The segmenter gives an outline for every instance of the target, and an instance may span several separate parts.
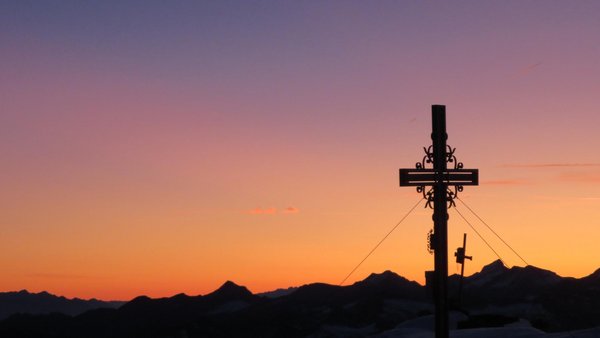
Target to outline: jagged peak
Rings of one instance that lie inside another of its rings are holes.
[[[43,296],[49,296],[60,297],[55,295],[54,295],[47,292],[48,291],[34,292],[29,292],[28,290],[24,289],[17,292],[14,292],[22,295],[26,295]]]
[[[407,283],[417,283],[410,281],[404,277],[390,270],[387,270],[381,273],[371,273],[368,277],[361,281],[354,283],[354,285],[371,285],[382,286],[386,285],[390,286],[395,285],[403,285]]]
[[[513,269],[517,269],[521,270],[523,274],[534,280],[538,283],[555,283],[560,281],[563,278],[551,270],[543,269],[532,265],[528,265],[521,268],[514,267]]]
[[[297,288],[299,287],[289,287],[287,288],[280,288],[273,290],[256,294],[258,296],[269,298],[276,298],[289,295],[299,289]]]
[[[490,282],[509,271],[509,269],[505,266],[501,260],[496,260],[491,263],[483,267],[480,272],[478,272],[469,277],[467,277],[470,281],[470,283],[480,285],[486,284]]]
[[[389,277],[390,276],[399,277],[399,275],[394,272],[390,270],[386,270],[380,273],[371,273],[369,277],[366,278],[369,278],[375,276]]]
[[[242,289],[246,290],[248,289],[235,283],[232,281],[228,280],[222,284],[215,292],[218,291],[238,290]]]
[[[535,271],[547,273],[552,274],[557,276],[559,275],[550,270],[545,269],[541,268],[531,265],[527,265],[527,266],[520,268],[526,271]]]
[[[141,295],[134,298],[129,302],[131,303],[146,302],[151,300],[151,298],[145,295]]]
[[[153,299],[145,295],[141,295],[134,298],[122,305],[119,309],[121,311],[125,311],[125,312],[134,310],[152,303]]]
[[[498,259],[489,264],[484,266],[481,271],[481,273],[497,273],[507,271],[509,270],[504,264],[501,260]]]
[[[224,283],[218,289],[211,293],[206,296],[215,296],[231,298],[237,298],[249,296],[253,295],[245,286],[241,286],[229,280]]]
[[[377,281],[394,279],[398,279],[398,278],[402,279],[404,278],[394,272],[390,271],[391,270],[387,270],[381,273],[372,273],[363,281]]]
[[[179,293],[172,296],[171,298],[177,299],[178,298],[189,298],[190,296],[186,295],[188,294],[181,292],[183,293]]]

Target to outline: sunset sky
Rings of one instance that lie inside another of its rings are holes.
[[[447,105],[448,142],[466,167],[480,169],[480,187],[466,187],[461,197],[531,264],[566,276],[583,277],[600,267],[600,1],[375,1],[0,1],[0,272],[0,291],[43,291],[71,297],[127,300],[143,293],[155,298],[179,293],[206,294],[230,279],[256,292],[320,281],[337,285],[420,198],[414,188],[398,187],[398,168],[411,167],[423,158],[423,147],[431,144],[431,104]],[[425,271],[433,268],[433,256],[426,251],[426,234],[432,227],[431,210],[418,207],[345,284],[388,269],[422,283]],[[469,237],[467,275],[497,258],[453,209],[449,211],[450,257],[466,232]],[[459,204],[461,210],[510,265],[525,265]],[[460,271],[451,259],[449,272]]]

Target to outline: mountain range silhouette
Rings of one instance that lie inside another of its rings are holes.
[[[70,299],[60,296],[56,296],[44,291],[37,293],[31,293],[25,290],[14,292],[0,292],[0,320],[4,319],[15,313],[21,313],[40,314],[57,312],[70,315],[77,315],[89,310],[100,308],[117,308],[126,302],[120,301],[103,301],[95,299],[85,300],[77,298]]]
[[[153,299],[143,295],[121,305],[115,303],[97,304],[99,308],[78,313],[57,309],[48,314],[16,313],[0,322],[0,337],[259,337],[339,336],[342,327],[343,336],[359,336],[377,334],[432,313],[431,291],[427,287],[406,279],[391,271],[375,274],[346,287],[319,283],[309,284],[294,288],[276,290],[271,293],[254,294],[244,287],[228,281],[212,293],[196,296],[181,294],[170,297]],[[460,304],[456,298],[460,276],[449,276],[449,289],[454,310],[462,313],[463,319],[456,325],[460,328],[499,326],[525,319],[537,328],[549,332],[588,328],[600,326],[600,269],[585,278],[561,277],[553,272],[532,266],[507,268],[498,260],[472,275],[464,278],[462,300]],[[7,309],[10,302],[5,302],[5,293],[0,295],[0,308]]]

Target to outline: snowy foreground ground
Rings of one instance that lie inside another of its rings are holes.
[[[513,337],[533,338],[534,337],[553,338],[582,337],[580,338],[596,337],[600,338],[600,328],[570,332],[550,333],[546,333],[535,328],[531,327],[530,323],[525,320],[524,320],[498,328],[483,328],[456,330],[450,331],[450,337],[459,338],[490,337],[488,338]],[[403,337],[418,338],[424,338],[435,337],[432,331],[433,325],[433,316],[427,316],[403,323],[395,329],[387,331],[382,334],[375,336],[381,338]],[[450,316],[450,325],[455,328],[458,321],[466,319],[464,314],[453,312]]]
[[[600,328],[585,330],[568,332],[552,333],[545,333],[534,328],[528,327],[504,327],[500,328],[486,328],[459,330],[452,330],[449,337],[458,338],[472,338],[479,337],[496,338],[509,337],[532,338],[536,337],[547,338],[600,338]],[[418,338],[434,338],[434,332],[415,329],[406,329],[398,328],[372,337],[393,338],[397,337]]]
[[[450,330],[450,337],[455,338],[501,338],[505,337],[516,338],[600,338],[600,327],[590,329],[574,331],[553,333],[546,333],[537,329],[532,327],[526,320],[522,320],[516,323],[510,324],[504,327],[494,328],[483,328],[455,330]],[[434,338],[433,325],[433,316],[425,316],[417,319],[405,322],[393,329],[374,335],[370,334],[372,328],[368,327],[360,329],[355,329],[344,327],[328,327],[325,331],[333,336],[346,337],[355,337],[366,336],[376,338]],[[450,323],[451,327],[456,327],[457,322],[466,318],[463,314],[457,313],[452,313],[450,317]]]

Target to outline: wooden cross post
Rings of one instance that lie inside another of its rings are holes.
[[[447,138],[445,112],[445,105],[432,105],[432,146],[424,148],[426,155],[421,162],[417,163],[415,169],[400,169],[400,186],[415,186],[427,201],[426,207],[432,207],[434,224],[432,244],[434,252],[434,278],[435,328],[436,338],[449,338],[448,311],[448,292],[447,288],[448,266],[447,232],[448,212],[448,206],[454,206],[454,199],[465,185],[478,185],[478,169],[463,169],[462,163],[458,162],[454,154],[455,149],[446,145]],[[454,168],[448,170],[447,163],[452,163]],[[424,168],[429,164],[433,164],[433,168]],[[425,187],[431,187],[428,191]]]

